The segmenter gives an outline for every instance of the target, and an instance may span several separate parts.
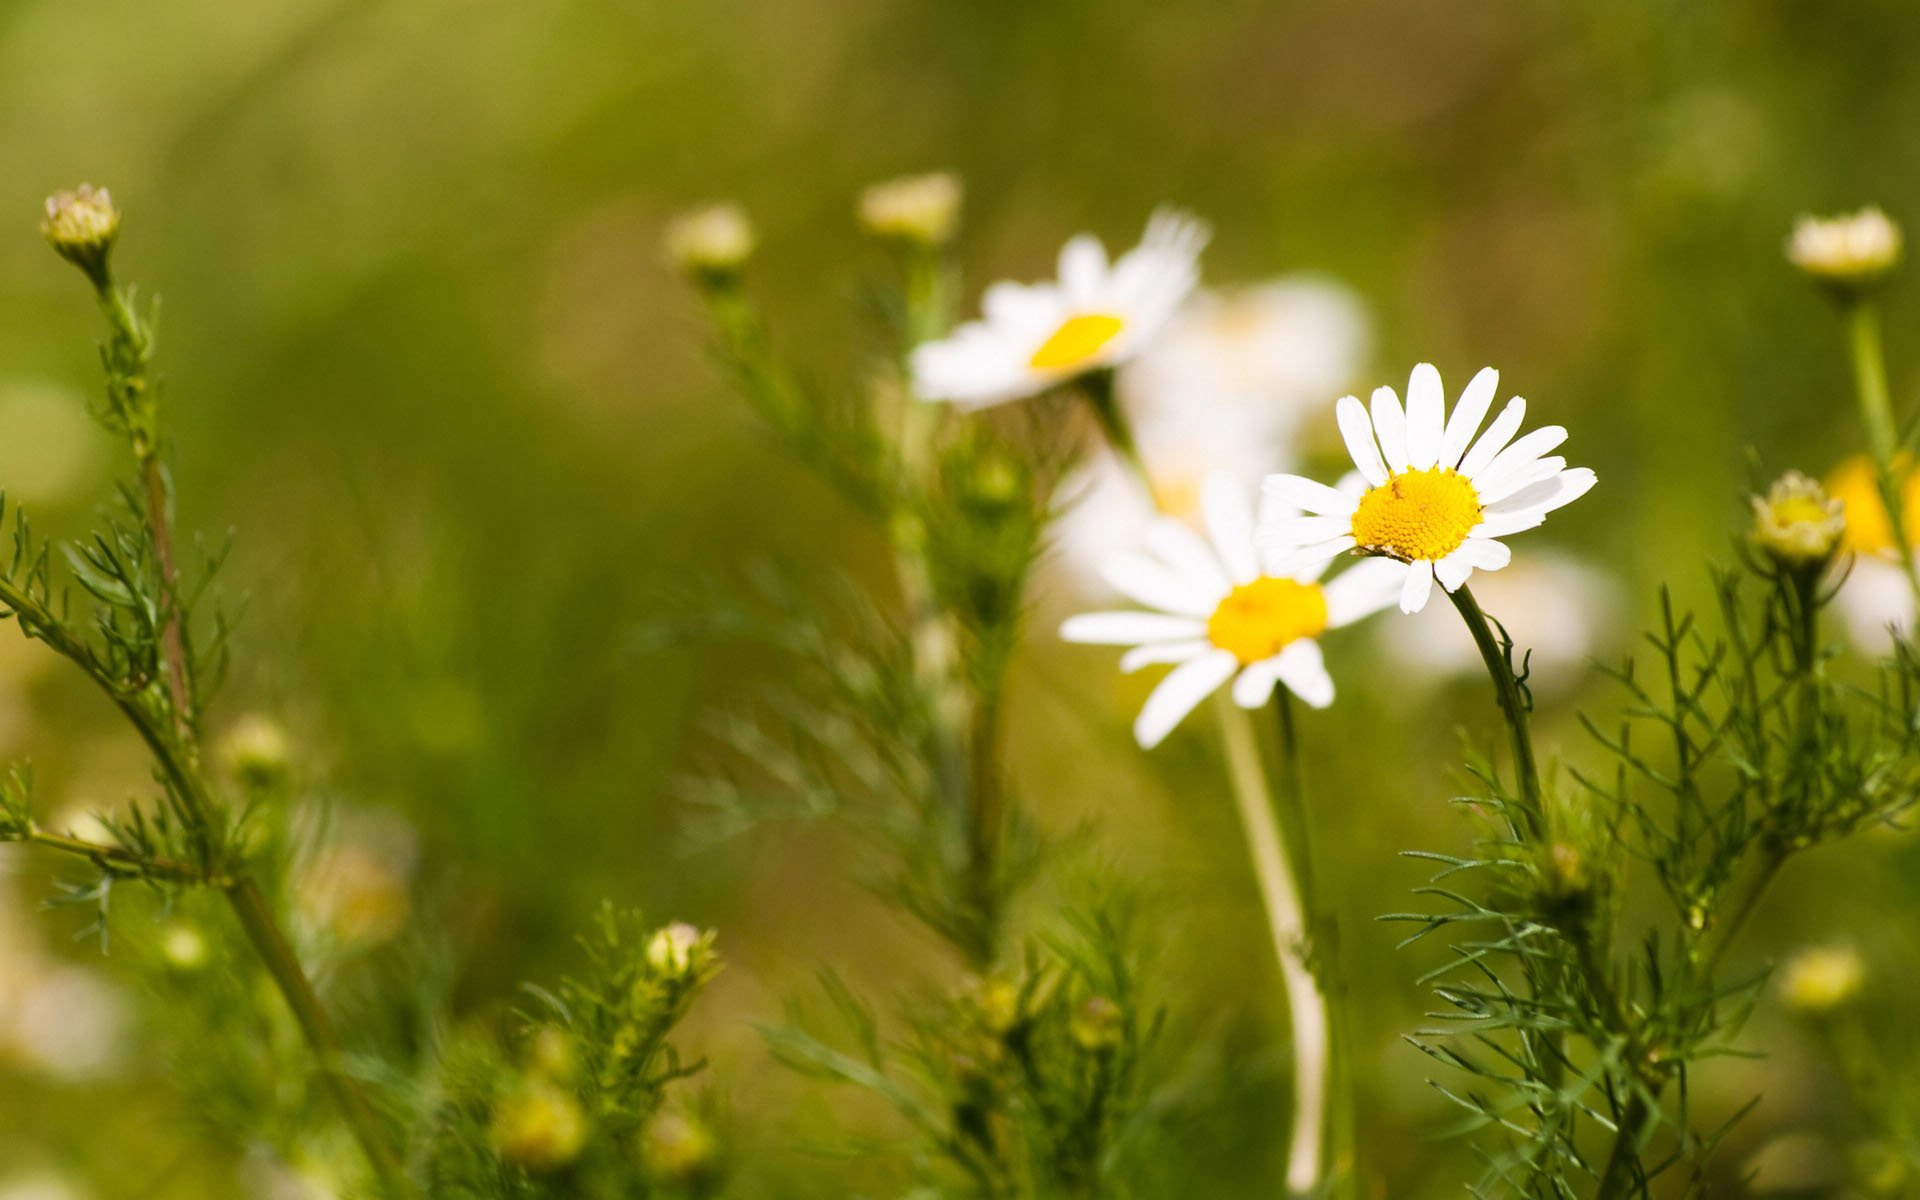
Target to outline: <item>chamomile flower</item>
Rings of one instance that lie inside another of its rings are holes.
[[[1512,557],[1501,538],[1541,525],[1548,513],[1584,495],[1596,481],[1591,469],[1567,467],[1564,458],[1547,454],[1568,436],[1564,428],[1550,425],[1515,439],[1525,415],[1525,401],[1515,396],[1482,435],[1479,430],[1498,388],[1498,372],[1486,367],[1469,382],[1449,420],[1440,375],[1431,364],[1419,364],[1411,373],[1405,411],[1392,387],[1375,389],[1370,412],[1355,396],[1343,397],[1335,407],[1339,428],[1366,486],[1359,494],[1293,475],[1270,475],[1262,486],[1268,497],[1309,513],[1263,521],[1259,536],[1262,546],[1305,563],[1323,561],[1351,548],[1409,563],[1399,607],[1408,614],[1425,607],[1436,579],[1449,593],[1463,586],[1474,570],[1497,570]]]
[[[1132,358],[1160,331],[1198,282],[1197,258],[1208,236],[1204,226],[1182,213],[1164,211],[1154,214],[1139,245],[1111,263],[1100,241],[1087,233],[1075,237],[1060,251],[1057,281],[1025,285],[1002,281],[989,287],[982,298],[983,319],[960,326],[948,338],[918,346],[911,361],[915,391],[921,398],[978,408],[1032,396],[1094,369],[1114,367]]]
[[[1207,538],[1173,518],[1161,518],[1145,527],[1146,553],[1118,553],[1107,563],[1107,577],[1115,588],[1152,611],[1095,612],[1072,617],[1062,625],[1061,636],[1072,642],[1130,646],[1119,665],[1128,673],[1151,664],[1176,664],[1147,699],[1133,729],[1142,747],[1154,747],[1206,697],[1231,680],[1234,701],[1250,709],[1266,703],[1278,683],[1315,708],[1330,705],[1335,691],[1316,639],[1324,631],[1352,623],[1392,603],[1407,568],[1383,559],[1357,564],[1323,586],[1318,580],[1326,560],[1302,571],[1284,571],[1278,555],[1260,552],[1254,544],[1255,513],[1250,489],[1224,471],[1208,477],[1201,495]]]

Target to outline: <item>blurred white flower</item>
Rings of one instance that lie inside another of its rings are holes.
[[[1529,686],[1538,694],[1550,694],[1575,684],[1615,631],[1624,609],[1620,584],[1613,577],[1570,556],[1551,551],[1535,551],[1500,572],[1485,575],[1475,582],[1475,595],[1482,608],[1506,627],[1521,653],[1531,653]],[[1481,674],[1485,666],[1466,626],[1451,612],[1435,606],[1408,620],[1389,623],[1382,628],[1385,651],[1402,667],[1431,678]]]
[[[1804,215],[1797,220],[1787,244],[1786,253],[1792,263],[1814,279],[1844,287],[1858,287],[1877,282],[1897,266],[1904,246],[1900,228],[1879,206],[1869,206],[1852,213],[1823,217]]]
[[[126,1046],[127,1014],[119,994],[94,972],[74,966],[52,966],[24,980],[7,1008],[4,1035],[7,1048],[20,1059],[53,1076],[70,1079],[98,1078],[114,1071]]]
[[[1855,456],[1842,462],[1825,480],[1827,491],[1842,507],[1845,522],[1840,547],[1847,557],[1839,567],[1847,573],[1833,603],[1850,640],[1868,655],[1882,656],[1892,650],[1894,633],[1911,628],[1914,617],[1914,598],[1911,581],[1899,560],[1891,523],[1878,488],[1875,469],[1865,456]],[[1904,525],[1910,542],[1920,527],[1920,476],[1903,462],[1899,469]]]
[[[915,391],[923,399],[979,408],[1033,396],[1091,371],[1121,365],[1141,353],[1163,329],[1198,281],[1198,256],[1208,237],[1205,226],[1184,214],[1168,210],[1153,215],[1139,245],[1111,263],[1101,242],[1089,233],[1075,236],[1059,252],[1058,280],[1025,285],[1004,281],[988,286],[982,298],[983,319],[963,324],[948,337],[916,347],[911,362]]]
[[[337,813],[332,839],[318,849],[296,874],[293,891],[296,911],[310,930],[348,946],[368,946],[386,942],[404,929],[411,915],[411,882],[418,855],[417,836],[410,823],[394,812],[379,810]]]
[[[1370,334],[1361,304],[1347,288],[1308,277],[1286,277],[1262,285],[1198,295],[1140,357],[1119,373],[1120,394],[1155,490],[1151,501],[1128,470],[1110,452],[1100,451],[1062,487],[1063,509],[1054,528],[1056,556],[1076,591],[1092,599],[1113,594],[1099,575],[1100,563],[1114,552],[1136,544],[1146,523],[1164,513],[1196,524],[1202,482],[1211,472],[1226,471],[1250,487],[1266,474],[1297,462],[1296,438],[1304,424],[1332,409],[1332,397],[1364,368]]]

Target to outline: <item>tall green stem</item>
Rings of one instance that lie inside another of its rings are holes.
[[[1892,530],[1894,547],[1916,601],[1920,601],[1920,570],[1914,562],[1914,548],[1906,518],[1901,443],[1889,387],[1878,308],[1873,300],[1857,295],[1846,301],[1847,341],[1861,420],[1875,470],[1876,484]]]
[[[1289,858],[1250,716],[1223,691],[1216,699],[1230,779],[1287,997],[1293,1029],[1294,1107],[1286,1180],[1290,1196],[1317,1195],[1330,1171],[1327,1153],[1333,1033],[1328,994],[1309,961],[1309,936],[1300,879]]]

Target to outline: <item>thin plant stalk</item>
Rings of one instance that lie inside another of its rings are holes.
[[[1286,1183],[1289,1193],[1300,1197],[1316,1193],[1327,1174],[1328,1117],[1333,1034],[1329,998],[1308,959],[1309,936],[1300,878],[1290,861],[1273,804],[1273,795],[1249,714],[1222,691],[1215,699],[1232,788],[1286,993],[1292,1026],[1295,1093],[1294,1118],[1289,1143]]]

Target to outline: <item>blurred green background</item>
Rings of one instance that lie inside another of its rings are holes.
[[[77,417],[95,387],[96,314],[34,229],[41,197],[82,180],[108,185],[127,215],[118,264],[166,299],[161,335],[184,527],[239,536],[226,587],[246,608],[223,719],[257,708],[287,723],[312,776],[352,806],[401,813],[417,837],[417,889],[452,917],[457,1003],[480,1010],[573,961],[571,935],[603,895],[718,927],[731,968],[692,1032],[725,1096],[796,1194],[831,1194],[830,1167],[783,1145],[817,1099],[769,1063],[752,1028],[825,962],[881,990],[937,969],[920,934],[863,890],[857,847],[827,830],[784,829],[718,846],[690,847],[675,794],[704,713],[726,706],[775,666],[723,646],[640,654],[641,630],[690,581],[770,557],[803,570],[878,570],[882,552],[824,487],[771,452],[707,363],[696,306],[659,258],[659,227],[679,207],[737,197],[764,234],[755,283],[790,352],[834,375],[873,345],[859,323],[860,280],[879,262],[850,219],[858,188],[901,171],[952,168],[969,186],[962,254],[972,281],[1043,276],[1060,241],[1084,227],[1127,245],[1154,204],[1177,201],[1215,224],[1206,276],[1230,283],[1312,268],[1355,287],[1375,320],[1375,384],[1430,358],[1455,387],[1484,362],[1574,434],[1569,454],[1599,470],[1601,490],[1557,519],[1552,540],[1619,578],[1629,618],[1647,614],[1657,580],[1700,598],[1703,557],[1728,558],[1752,446],[1765,468],[1821,471],[1858,443],[1836,320],[1779,255],[1792,216],[1872,201],[1917,215],[1920,9],[1905,1],[1541,5],[1520,0],[1166,4],[1135,0],[890,4],[864,0],[285,0],[6,0],[0,27],[0,484],[56,531],[80,531],[122,464],[111,440]],[[1050,826],[1098,817],[1104,852],[1163,895],[1174,997],[1254,1067],[1244,1095],[1189,1140],[1207,1194],[1259,1195],[1279,1156],[1278,998],[1229,806],[1204,788],[1213,748],[1189,734],[1149,761],[1125,741],[1133,702],[1103,657],[1056,647],[1042,626],[1021,671],[1011,733],[1026,795]],[[1472,682],[1415,689],[1348,657],[1342,703],[1311,726],[1324,851],[1351,882],[1338,900],[1364,1021],[1368,1156],[1391,1196],[1452,1195],[1473,1168],[1467,1146],[1429,1139],[1446,1117],[1420,1056],[1398,1040],[1424,1008],[1413,980],[1440,949],[1393,950],[1399,931],[1373,923],[1427,873],[1396,850],[1458,847],[1467,832],[1445,805],[1460,730],[1491,738],[1493,708]],[[129,1183],[127,1145],[170,1146],[178,1108],[132,1032],[112,1072],[50,1073],[19,1054],[0,1067],[0,1162],[60,1173],[81,1196],[205,1194]],[[1912,922],[1861,922],[1920,898],[1911,843],[1889,836],[1796,865],[1767,910],[1751,958],[1851,933],[1895,998],[1911,996]],[[36,762],[46,805],[111,805],[141,787],[139,759],[102,702],[7,639],[0,749]],[[1818,1124],[1834,1083],[1799,1034],[1763,1006],[1749,1040],[1772,1055],[1700,1082],[1710,1104],[1768,1094],[1724,1152],[1729,1180],[1775,1135]],[[31,917],[44,865],[19,865],[20,939],[61,960],[87,961],[67,916]],[[1915,394],[1912,284],[1895,282],[1888,326],[1897,398]],[[1558,698],[1547,737],[1579,752],[1571,705],[1613,703],[1599,687]],[[1342,646],[1377,658],[1373,635]]]

